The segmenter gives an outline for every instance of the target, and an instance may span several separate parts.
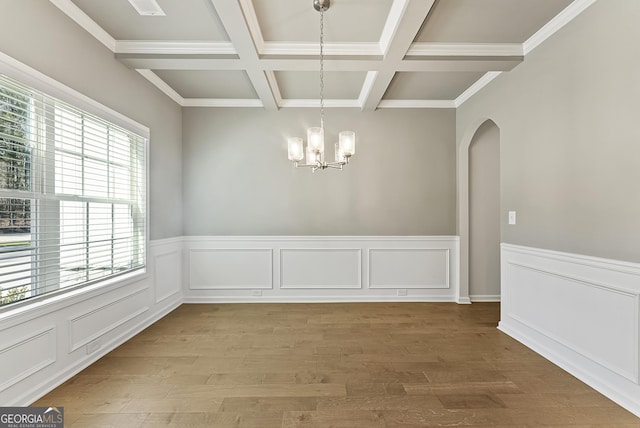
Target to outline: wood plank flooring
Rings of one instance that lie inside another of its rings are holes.
[[[33,404],[65,406],[66,427],[323,427],[357,428],[450,426],[519,427],[640,427],[638,418],[496,329],[500,305],[491,303],[460,305],[452,303],[364,303],[356,304],[262,304],[184,305]]]

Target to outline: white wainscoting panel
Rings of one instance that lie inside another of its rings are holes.
[[[147,254],[148,272],[140,270],[31,304],[20,305],[12,309],[0,312],[0,404],[7,406],[27,406],[174,309],[182,303],[181,285],[182,239],[178,237],[149,242]],[[165,265],[166,269],[157,269],[159,262]],[[155,281],[161,279],[157,291]]]
[[[458,236],[439,236],[377,237],[357,236],[351,237],[329,236],[255,237],[241,236],[215,237],[185,237],[183,243],[185,250],[185,302],[261,302],[388,301],[458,301]]]
[[[500,329],[514,337],[633,412],[640,416],[640,286],[640,265],[631,263],[503,244],[501,257],[502,277],[502,296]]]
[[[155,297],[155,302],[159,303],[168,298],[181,291],[182,274],[181,273],[182,251],[180,249],[155,255],[154,260]]]
[[[0,391],[4,390],[18,383],[24,379],[49,366],[56,361],[56,343],[55,326],[49,326],[42,330],[36,331],[25,337],[20,338],[2,346],[0,349]]]
[[[281,275],[280,288],[302,289],[315,288],[319,289],[332,288],[361,288],[361,249],[341,249],[337,248],[317,249],[299,249],[280,249],[280,263]]]
[[[211,249],[189,249],[189,268],[190,288],[198,290],[215,289],[272,289],[272,265],[273,253],[271,249],[240,248],[213,248]]]
[[[72,352],[81,347],[115,329],[149,310],[146,293],[148,292],[148,287],[134,287],[132,290],[127,292],[117,299],[111,300],[105,303],[102,299],[94,299],[96,306],[91,306],[83,312],[75,316],[68,320],[69,338],[69,352]]]
[[[421,288],[425,289],[436,288],[449,288],[449,256],[450,250],[446,248],[395,248],[389,249],[373,248],[368,251],[369,259],[369,283],[371,288]]]

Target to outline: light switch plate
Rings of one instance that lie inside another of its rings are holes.
[[[508,214],[508,224],[511,225],[515,225],[516,223],[516,211],[509,211]]]

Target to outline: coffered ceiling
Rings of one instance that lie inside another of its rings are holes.
[[[325,14],[325,103],[327,107],[352,107],[370,111],[379,108],[455,108],[502,71],[508,71],[524,60],[526,54],[589,6],[594,0],[331,0],[331,7]],[[110,49],[118,60],[139,72],[182,106],[225,107],[261,107],[267,109],[294,107],[319,107],[319,37],[320,15],[313,7],[313,0],[156,0],[164,16],[141,16],[128,0],[49,0]],[[150,0],[136,0],[148,4]]]

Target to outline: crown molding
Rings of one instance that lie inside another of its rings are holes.
[[[257,108],[263,108],[264,106],[261,100],[257,99],[227,99],[201,98],[185,98],[182,105],[184,107],[215,107],[219,108],[232,107],[239,107],[246,108],[250,107]]]
[[[237,55],[237,51],[231,42],[182,41],[147,41],[125,40],[119,40],[115,42],[115,53],[120,54],[161,54],[208,55]]]
[[[478,80],[468,88],[460,95],[456,98],[453,102],[456,108],[460,106],[466,101],[483,88],[500,75],[502,72],[492,71],[494,72],[487,72]]]
[[[263,47],[260,53],[264,55],[301,55],[314,56],[319,55],[319,47],[318,43],[312,42],[264,42]],[[379,44],[375,42],[363,42],[361,43],[325,43],[323,49],[324,55],[349,56],[378,56],[382,55]]]
[[[136,71],[146,78],[149,81],[178,104],[183,107],[185,99],[181,96],[170,86],[152,71],[147,69],[136,69]]]
[[[414,42],[407,52],[406,56],[437,56],[441,57],[454,56],[463,56],[482,57],[486,56],[493,57],[513,56],[520,57],[524,55],[522,44],[518,43],[446,43],[424,42]]]
[[[57,7],[64,13],[80,26],[88,32],[105,46],[113,52],[115,52],[116,40],[100,26],[87,15],[77,6],[70,0],[50,0],[51,3]]]
[[[285,108],[320,108],[320,101],[317,99],[284,99],[280,101],[279,106]],[[348,99],[324,99],[324,106],[327,108],[361,108],[360,100]]]
[[[527,40],[522,44],[524,56],[528,54],[571,21],[596,2],[598,0],[574,0],[571,4],[558,14]]]
[[[381,100],[377,107],[380,109],[390,109],[395,108],[410,109],[414,108],[419,109],[452,109],[456,108],[455,101],[451,100]]]

